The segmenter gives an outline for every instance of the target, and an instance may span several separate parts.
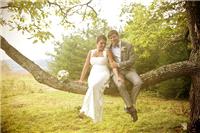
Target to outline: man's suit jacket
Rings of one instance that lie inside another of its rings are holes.
[[[119,70],[121,71],[125,71],[123,72],[127,71],[129,71],[133,68],[134,60],[135,62],[135,57],[133,49],[133,46],[130,44],[126,42],[121,41],[120,52],[121,50],[121,61],[116,63],[120,64],[119,65]],[[108,49],[112,51],[112,45],[110,45],[112,44],[108,45]]]

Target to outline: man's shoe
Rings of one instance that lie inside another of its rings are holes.
[[[129,113],[128,109],[126,108],[128,107],[124,107],[124,111],[127,113]]]
[[[138,120],[137,111],[135,111],[135,112],[130,114],[132,118],[132,121],[135,122]]]
[[[133,122],[136,122],[138,120],[137,111],[133,106],[132,107],[126,108],[129,114],[131,115]]]

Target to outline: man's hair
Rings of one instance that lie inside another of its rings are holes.
[[[119,33],[115,30],[111,30],[110,32],[109,30],[108,37],[109,39],[111,35],[112,37],[113,34],[117,34],[115,35],[119,36]]]
[[[99,35],[97,38],[96,43],[97,43],[101,40],[107,41],[107,39],[105,35]]]

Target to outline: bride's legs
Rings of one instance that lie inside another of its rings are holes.
[[[85,118],[83,117],[87,116],[91,118],[92,118],[95,123],[100,121],[102,120],[103,110],[103,88],[106,81],[104,80],[109,79],[109,73],[104,75],[103,76],[101,72],[101,76],[95,77],[91,76],[88,80],[88,87],[89,87],[84,98],[83,104],[81,109],[80,112],[79,117],[81,118]]]
[[[89,105],[91,105],[89,103],[91,99],[91,95],[92,91],[91,88],[88,88],[83,100],[83,103],[79,113],[79,117],[81,118],[85,117],[90,107]]]

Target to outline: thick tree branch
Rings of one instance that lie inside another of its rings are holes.
[[[24,56],[12,46],[2,37],[1,38],[1,49],[3,49],[9,57],[10,57],[17,63],[30,72],[39,83],[45,84],[53,88],[60,90],[81,94],[85,94],[85,93],[87,89],[87,85],[80,85],[73,81],[69,81],[68,83],[62,83],[57,80],[57,78],[51,75],[43,70],[37,65],[33,62]],[[162,66],[156,69],[141,75],[141,77],[144,83],[142,87],[146,87],[150,85],[153,85],[162,81],[172,78],[184,75],[188,75],[200,71],[200,66],[197,65],[188,61],[182,61],[184,62],[180,62]],[[118,94],[117,89],[111,84],[110,88],[107,88],[105,93],[107,94],[114,95]]]
[[[34,78],[40,83],[45,84],[53,88],[60,90],[71,92],[75,93],[84,94],[86,90],[86,87],[76,87],[77,85],[77,83],[73,82],[71,82],[67,84],[62,83],[57,80],[57,78],[51,75],[43,70],[36,64],[32,61],[27,58],[23,55],[6,41],[1,35],[1,49],[3,49],[7,55],[11,58],[17,63],[33,75]]]
[[[148,72],[144,74],[140,75],[142,79],[144,82],[144,86],[154,85],[155,84],[165,80],[181,76],[185,75],[189,75],[193,73],[200,72],[200,66],[189,61],[181,61],[183,62],[179,62],[166,65],[160,67],[154,70]]]

